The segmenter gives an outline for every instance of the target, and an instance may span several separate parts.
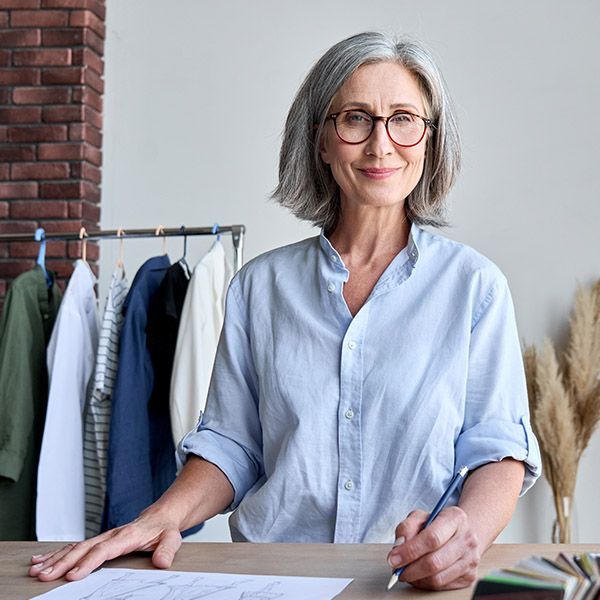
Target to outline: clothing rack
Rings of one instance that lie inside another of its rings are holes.
[[[213,235],[231,232],[234,249],[234,260],[236,273],[243,265],[243,246],[245,231],[245,225],[215,226],[206,227],[188,227],[182,226],[178,228],[138,229],[129,229],[85,231],[84,237],[79,233],[44,233],[44,239],[49,240],[74,241],[104,239],[119,239],[184,236]],[[0,242],[13,242],[36,241],[32,233],[24,233],[20,234],[0,234]]]

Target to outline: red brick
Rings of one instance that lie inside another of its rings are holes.
[[[8,28],[9,26],[9,13],[5,11],[1,11],[3,12],[0,12],[0,28]]]
[[[0,104],[6,104],[10,103],[12,94],[10,89],[8,88],[0,88]]]
[[[42,120],[45,122],[82,122],[84,119],[84,114],[83,107],[79,105],[68,105],[66,106],[54,106],[44,107],[42,115]]]
[[[104,20],[106,12],[104,3],[98,0],[42,0],[42,7],[47,8],[59,8],[82,9],[92,10],[100,19]]]
[[[35,146],[17,146],[12,144],[8,146],[0,147],[0,161],[14,162],[17,161],[31,161],[35,160]]]
[[[80,143],[67,143],[63,144],[40,144],[38,147],[38,158],[41,160],[75,160],[83,158],[84,154],[84,145]]]
[[[9,249],[10,256],[18,258],[23,257],[37,257],[39,250],[39,243],[34,241],[30,242],[11,242]],[[46,257],[64,257],[66,254],[67,248],[66,250],[67,243],[64,241],[52,241],[48,240],[46,246]]]
[[[75,179],[86,179],[98,185],[101,183],[101,170],[87,162],[76,162],[71,164],[71,177]]]
[[[95,51],[99,56],[104,56],[104,39],[98,35],[90,29],[84,29],[84,45]]]
[[[70,25],[76,27],[86,27],[91,29],[97,33],[100,37],[105,38],[105,23],[95,14],[88,10],[78,11],[76,10],[70,13]]]
[[[8,163],[0,163],[0,181],[5,181],[10,179],[10,168]]]
[[[0,258],[6,258],[9,256],[9,252],[8,243],[4,242],[5,243],[0,243]]]
[[[72,99],[73,103],[87,104],[91,106],[99,112],[102,112],[103,103],[102,96],[87,86],[83,87],[77,87],[73,88],[73,92]]]
[[[102,146],[102,134],[96,128],[89,124],[84,123],[82,124],[73,124],[69,125],[69,141],[83,141],[88,142],[99,148]]]
[[[11,56],[12,58],[12,52],[9,50],[0,50],[0,66],[5,67],[11,66],[12,61]]]
[[[83,202],[82,207],[82,215],[84,219],[97,223],[100,221],[100,207],[96,205],[87,202]]]
[[[40,6],[40,0],[0,0],[0,8],[5,9],[14,9],[37,8]]]
[[[83,158],[98,167],[102,167],[102,153],[99,149],[92,146],[88,144],[83,144]]]
[[[53,49],[23,50],[16,50],[13,54],[13,64],[17,66],[22,65],[71,65],[72,53],[71,48],[51,48]]]
[[[12,165],[11,174],[13,180],[28,180],[65,179],[69,178],[69,163],[63,162],[52,163],[48,162],[37,162],[33,163],[17,163]]]
[[[38,184],[34,182],[23,183],[22,181],[17,183],[0,183],[0,198],[6,199],[15,198],[36,198],[38,194]]]
[[[41,113],[42,109],[39,107],[31,107],[14,107],[0,108],[0,123],[7,124],[22,123],[37,123],[41,122]]]
[[[80,29],[74,29],[46,29],[42,31],[42,45],[47,46],[67,46],[69,47],[82,45],[84,38],[83,34],[84,30]]]
[[[11,14],[11,27],[65,27],[68,23],[68,14],[64,11],[42,10],[13,10]]]
[[[70,89],[66,87],[51,87],[27,88],[16,88],[13,92],[13,102],[17,104],[68,104],[70,100]]]
[[[92,125],[101,132],[103,123],[102,115],[89,106],[84,106],[83,114],[84,116],[84,122]]]
[[[37,227],[36,223],[31,221],[16,221],[12,220],[14,221],[0,222],[0,233],[5,234],[34,233]]]
[[[73,48],[72,64],[75,65],[87,66],[100,75],[102,75],[104,71],[104,64],[100,55],[96,52],[89,48]]]
[[[0,143],[5,143],[7,140],[7,127],[3,126],[0,126]]]
[[[67,202],[63,201],[12,201],[10,208],[11,218],[29,218],[33,219],[48,218],[68,218],[68,211]]]
[[[83,67],[60,67],[58,68],[42,69],[41,82],[44,85],[79,85],[84,83]]]
[[[41,33],[39,29],[18,29],[12,30],[3,30],[0,34],[0,47],[5,47],[9,48],[13,47],[34,46],[39,46],[41,42]]]
[[[90,68],[86,68],[84,71],[84,80],[85,84],[90,86],[94,90],[100,94],[104,94],[104,81],[94,70]]]
[[[12,260],[8,262],[0,262],[0,277],[7,278],[16,278],[22,273],[33,268],[35,265],[35,260],[22,260]]]
[[[45,229],[46,233],[78,233],[82,225],[81,220],[62,220],[58,221],[41,221],[39,226]],[[67,204],[72,204],[72,202],[68,202]]]
[[[5,218],[8,216],[9,212],[9,206],[8,202],[0,202],[0,218]]]
[[[41,125],[39,126],[17,126],[8,128],[8,141],[17,143],[22,142],[37,142],[66,141],[67,137],[67,125]]]
[[[11,69],[0,69],[0,85],[9,86],[15,85],[19,86],[24,85],[35,85],[40,83],[40,73],[38,69],[22,68],[15,68]]]
[[[85,180],[82,180],[82,193],[81,198],[89,201],[92,203],[100,203],[100,190],[98,185]],[[86,216],[85,209],[84,210],[83,217],[85,220]],[[96,220],[95,218],[90,220]]]
[[[69,218],[73,218],[82,219],[82,202],[75,201],[71,201],[68,206]]]
[[[66,183],[42,183],[40,187],[40,197],[50,199],[78,199],[82,198],[83,188],[81,182],[68,182]]]

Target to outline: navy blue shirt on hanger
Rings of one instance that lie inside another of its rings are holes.
[[[134,519],[163,493],[174,480],[176,471],[173,444],[170,428],[159,427],[152,422],[153,414],[148,409],[154,383],[154,376],[151,357],[147,347],[146,332],[149,305],[152,297],[157,291],[170,265],[170,261],[167,255],[149,258],[137,272],[124,304],[124,318],[120,339],[118,366],[113,397],[108,452],[107,489],[103,519],[103,530],[120,526]]]

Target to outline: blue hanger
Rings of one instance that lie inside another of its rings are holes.
[[[219,226],[216,222],[213,226],[212,230],[212,234],[217,234],[217,241],[220,241],[221,237],[221,234],[217,231],[219,230]]]
[[[42,228],[38,228],[35,232],[35,241],[41,242],[39,250],[37,259],[37,263],[41,268],[44,274],[48,288],[52,288],[53,280],[51,275],[46,269],[45,263],[46,249],[46,243],[45,230]]]

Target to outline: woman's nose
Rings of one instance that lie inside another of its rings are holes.
[[[392,153],[394,149],[394,145],[387,132],[385,124],[382,119],[377,119],[372,132],[367,140],[367,144],[365,149],[367,153],[373,154],[377,156],[381,156]]]

